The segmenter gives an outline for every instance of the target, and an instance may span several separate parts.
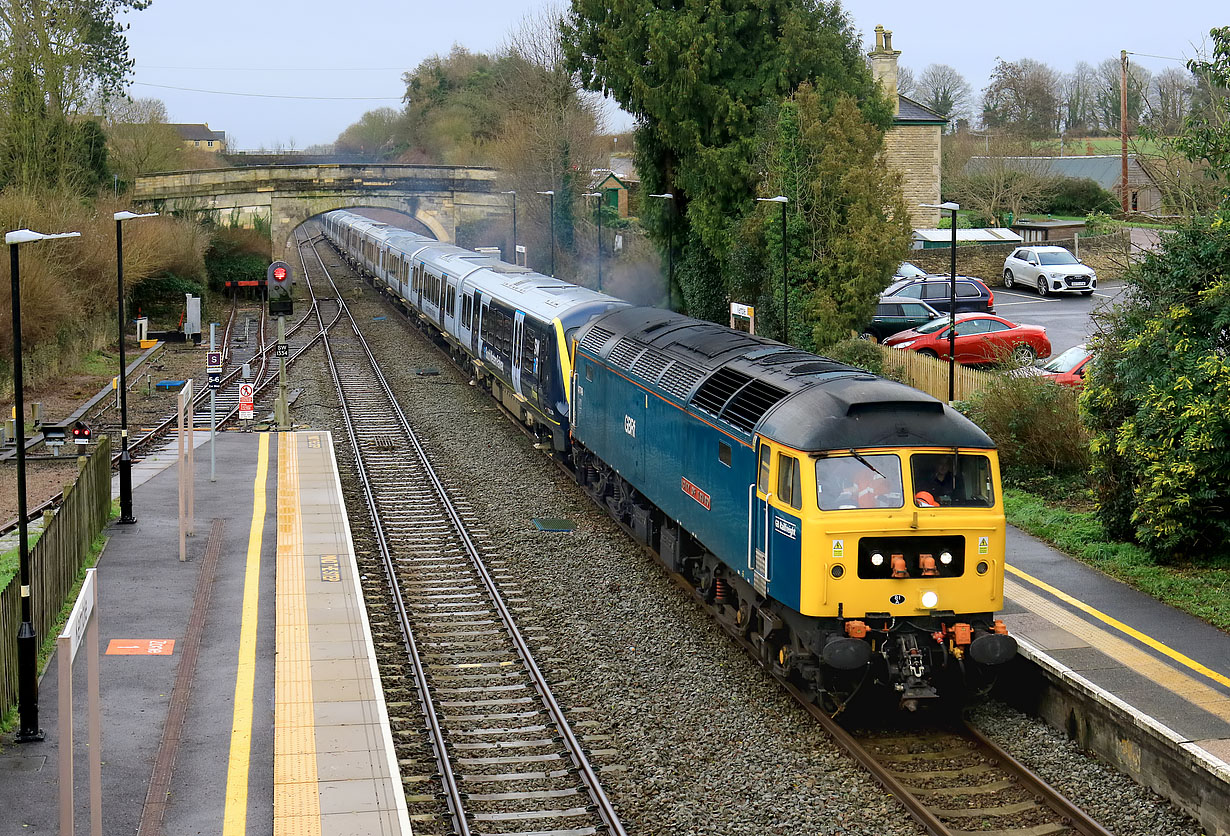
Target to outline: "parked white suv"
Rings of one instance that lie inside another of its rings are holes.
[[[1084,264],[1065,248],[1057,246],[1029,246],[1019,248],[1006,258],[1003,271],[1004,287],[1010,289],[1019,284],[1036,289],[1039,295],[1044,296],[1051,292],[1078,292],[1087,296],[1092,294],[1097,285],[1096,273],[1092,268]]]

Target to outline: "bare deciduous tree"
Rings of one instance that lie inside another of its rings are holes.
[[[949,65],[935,63],[927,66],[922,73],[916,86],[916,99],[931,109],[950,119],[953,126],[961,119],[969,119],[972,114],[972,93],[970,85],[959,72]]]

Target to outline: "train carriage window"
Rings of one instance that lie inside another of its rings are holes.
[[[801,508],[801,482],[799,463],[798,458],[779,453],[778,458],[778,499],[796,510]]]
[[[593,381],[594,378],[593,365],[591,362],[585,362],[585,379],[588,381]]]
[[[463,294],[462,305],[462,327],[468,329],[472,328],[473,298],[471,294]]]
[[[958,454],[950,452],[913,454],[910,461],[915,505],[919,507],[992,507],[995,501],[993,481],[989,457],[978,454]]]
[[[446,307],[446,314],[450,316],[454,316],[456,311],[456,288],[450,285],[448,288]]]
[[[816,467],[818,508],[827,511],[860,508],[901,508],[904,504],[900,458],[894,454],[875,454],[825,457],[817,460]]]
[[[762,443],[760,449],[759,457],[758,480],[758,491],[762,494],[768,495],[769,489],[770,467],[770,447]]]
[[[728,467],[732,466],[732,449],[730,445],[724,442],[718,441],[718,447],[719,461],[724,465]]]

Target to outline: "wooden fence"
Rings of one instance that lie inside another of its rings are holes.
[[[949,363],[945,360],[924,356],[914,351],[902,350],[876,344],[884,358],[884,375],[903,380],[908,385],[925,392],[942,401],[947,402],[949,385]],[[954,399],[960,401],[967,400],[972,394],[988,386],[995,377],[993,373],[964,366],[958,363],[954,367]]]
[[[95,538],[108,522],[111,506],[111,458],[109,438],[104,437],[89,458],[81,465],[75,485],[66,486],[63,502],[47,523],[41,536],[30,552],[33,627],[41,646],[46,641],[69,594],[77,580]],[[0,594],[0,715],[16,704],[18,693],[18,672],[16,638],[21,621],[20,575],[14,577]]]

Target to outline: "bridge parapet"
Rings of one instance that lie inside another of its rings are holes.
[[[139,177],[134,185],[133,199],[138,204],[215,213],[221,218],[228,213],[242,225],[250,225],[260,216],[271,222],[272,258],[282,258],[294,228],[311,216],[342,207],[375,206],[400,211],[421,221],[441,240],[453,241],[458,223],[478,215],[508,215],[507,201],[497,190],[497,169],[467,166],[340,164],[309,164],[241,167],[163,173]]]

